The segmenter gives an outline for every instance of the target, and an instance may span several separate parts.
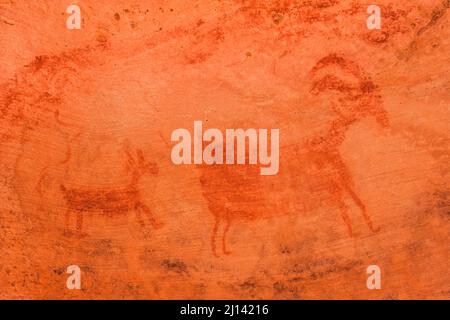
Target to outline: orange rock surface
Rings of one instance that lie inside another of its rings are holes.
[[[0,299],[449,299],[450,129],[450,81],[449,0],[376,0],[381,9],[381,30],[369,30],[366,25],[368,2],[339,0],[121,1],[117,0],[75,1],[81,10],[81,30],[70,30],[66,27],[68,0],[0,1]],[[261,176],[257,165],[174,165],[171,160],[171,133],[178,128],[192,129],[194,120],[202,121],[205,128],[278,128],[280,132],[280,169],[277,175]],[[67,266],[75,264],[81,267],[81,290],[66,289]],[[381,267],[382,290],[369,290],[366,285],[368,265]]]

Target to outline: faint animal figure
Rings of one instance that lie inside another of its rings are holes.
[[[331,196],[331,201],[338,207],[348,232],[349,236],[353,236],[352,223],[348,214],[348,208],[344,201],[348,196],[359,208],[369,228],[373,232],[377,231],[373,224],[364,203],[356,193],[351,174],[344,162],[339,149],[350,126],[367,117],[374,117],[383,128],[389,127],[388,115],[382,106],[381,96],[378,89],[371,80],[355,63],[335,54],[331,54],[318,61],[311,71],[313,82],[311,88],[311,94],[319,96],[331,91],[338,93],[339,98],[337,103],[331,105],[331,111],[334,119],[328,124],[328,130],[302,142],[294,150],[297,158],[295,172],[290,175],[304,175],[309,188],[308,192],[312,194],[326,192]],[[210,166],[202,165],[200,169],[200,180],[203,194],[208,203],[208,208],[215,218],[210,240],[212,253],[217,257],[216,246],[216,240],[220,227],[224,224],[222,234],[222,252],[229,255],[226,245],[226,237],[232,221],[243,219],[251,220],[273,217],[283,213],[279,210],[273,210],[276,206],[270,203],[267,194],[274,188],[271,182],[272,177],[262,177],[257,174],[258,169],[243,165],[239,166],[235,165]],[[286,203],[292,202],[305,201],[305,199],[284,199]],[[342,80],[347,79],[349,74],[357,81]],[[333,74],[344,72],[342,79]]]
[[[67,210],[65,215],[66,227],[67,231],[71,215],[76,214],[76,235],[81,236],[82,232],[83,216],[89,212],[99,211],[108,216],[119,214],[125,214],[130,211],[134,210],[142,226],[146,226],[140,214],[142,212],[146,214],[151,224],[155,228],[159,228],[163,225],[157,221],[149,207],[144,204],[138,185],[139,181],[145,173],[158,174],[158,168],[156,164],[147,162],[142,151],[143,150],[137,149],[135,158],[129,150],[126,150],[127,160],[127,164],[131,171],[131,179],[128,185],[115,188],[96,188],[82,187],[84,188],[66,187],[63,183],[60,186],[67,205]]]
[[[312,83],[311,93],[319,95],[329,91],[334,91],[340,94],[339,103],[332,105],[332,109],[336,117],[332,122],[330,128],[326,134],[314,138],[306,142],[300,153],[304,153],[309,164],[305,164],[309,168],[314,167],[313,172],[309,172],[307,176],[318,179],[322,185],[332,196],[341,213],[343,219],[347,227],[349,235],[353,236],[352,225],[345,202],[345,197],[350,197],[359,208],[369,228],[373,232],[377,231],[372,222],[365,205],[354,189],[354,183],[350,171],[345,164],[339,151],[339,146],[343,143],[346,133],[352,125],[366,117],[373,117],[382,128],[389,128],[388,116],[382,105],[381,97],[378,89],[371,80],[356,64],[337,55],[331,54],[321,59],[310,72],[315,76],[328,67],[337,67],[356,78],[356,84],[348,82],[328,73]]]

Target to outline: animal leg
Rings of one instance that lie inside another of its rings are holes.
[[[341,214],[341,215],[347,227],[348,232],[350,237],[353,237],[352,224],[350,217],[348,214],[348,208],[346,204],[342,201],[339,203],[339,207]]]
[[[218,216],[215,216],[215,222],[212,230],[211,237],[211,248],[212,252],[215,257],[218,257],[216,249],[216,240],[217,234],[220,224],[220,220]]]
[[[41,174],[36,185],[35,189],[39,195],[41,200],[41,202],[43,197],[42,186],[43,182],[46,176],[46,172],[44,172],[48,169],[46,167]]]
[[[162,227],[162,224],[156,220],[153,214],[149,208],[145,205],[141,203],[140,202],[137,206],[145,213],[146,213],[149,218],[150,222],[156,230]]]
[[[231,219],[227,218],[225,227],[223,231],[222,238],[222,249],[224,254],[231,254],[231,251],[227,251],[226,246],[226,235],[229,229],[230,225],[230,220]]]
[[[366,207],[362,201],[352,189],[348,186],[346,186],[346,188],[351,197],[355,203],[360,209],[365,220],[369,228],[372,232],[376,232],[379,231],[379,228],[375,228],[367,211]]]
[[[69,225],[71,213],[71,210],[70,209],[66,209],[65,216],[64,230],[64,234],[68,235],[70,233],[69,229]]]
[[[334,197],[340,211],[343,220],[347,227],[348,232],[350,237],[353,237],[352,224],[350,217],[348,213],[348,208],[342,198],[342,194],[341,194],[340,190],[336,190],[334,194]]]
[[[82,230],[83,218],[83,212],[77,212],[76,230],[76,231],[79,236],[83,235],[82,234]]]
[[[138,221],[142,227],[145,227],[145,223],[141,215],[140,210],[138,206],[137,207],[136,205],[135,210],[136,217]]]

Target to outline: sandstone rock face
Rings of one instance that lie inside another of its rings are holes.
[[[78,299],[449,299],[450,129],[450,81],[449,0],[406,1],[380,0],[381,28],[368,30],[367,4],[357,1],[268,1],[244,0],[222,1],[80,1],[80,28],[68,29],[67,1],[2,1],[0,9],[0,299]],[[202,121],[204,128],[275,128],[280,130],[279,173],[262,177],[259,165],[175,165],[171,160],[171,134],[175,129],[191,127],[194,121]],[[377,264],[382,272],[382,290],[368,290],[366,267]],[[69,265],[78,265],[82,273],[81,290],[68,290],[65,285]]]

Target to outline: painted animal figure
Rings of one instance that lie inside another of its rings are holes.
[[[352,225],[345,200],[350,199],[359,209],[371,233],[377,231],[368,213],[366,206],[356,192],[351,174],[340,153],[339,148],[345,139],[346,133],[352,125],[367,117],[373,117],[381,127],[385,128],[389,127],[387,114],[383,108],[379,91],[368,76],[353,62],[331,53],[318,61],[311,71],[312,84],[310,93],[319,97],[326,93],[335,92],[339,97],[338,102],[330,106],[334,118],[328,124],[328,130],[303,141],[295,148],[296,162],[295,175],[302,175],[307,183],[306,187],[311,198],[316,194],[328,194],[331,201],[338,209],[347,228],[349,236],[353,236]],[[214,218],[214,223],[210,239],[212,253],[217,256],[216,239],[220,229],[223,227],[221,237],[222,251],[225,255],[231,252],[227,250],[226,237],[232,222],[241,219],[251,220],[278,216],[283,210],[273,210],[277,207],[269,200],[267,194],[274,188],[269,177],[260,177],[255,174],[257,169],[246,166],[225,166],[200,166],[200,181],[202,188],[203,195]],[[287,203],[300,201],[292,196],[277,202]],[[344,73],[342,79],[334,74],[341,72]],[[348,79],[349,74],[357,81],[341,80]],[[304,188],[305,186],[294,185],[298,188]]]
[[[92,188],[84,187],[82,188],[68,187],[63,184],[59,185],[65,199],[67,208],[65,216],[66,232],[71,218],[75,214],[76,216],[76,235],[81,237],[84,214],[92,212],[99,212],[107,216],[111,216],[119,214],[125,214],[131,211],[135,211],[141,225],[145,225],[144,220],[141,215],[141,212],[145,214],[153,227],[157,228],[161,227],[161,223],[157,221],[149,207],[144,202],[141,195],[138,184],[142,176],[147,173],[158,174],[158,168],[156,164],[147,162],[142,151],[137,148],[135,157],[131,152],[127,150],[127,166],[131,172],[131,178],[129,183],[121,187],[111,188]]]

